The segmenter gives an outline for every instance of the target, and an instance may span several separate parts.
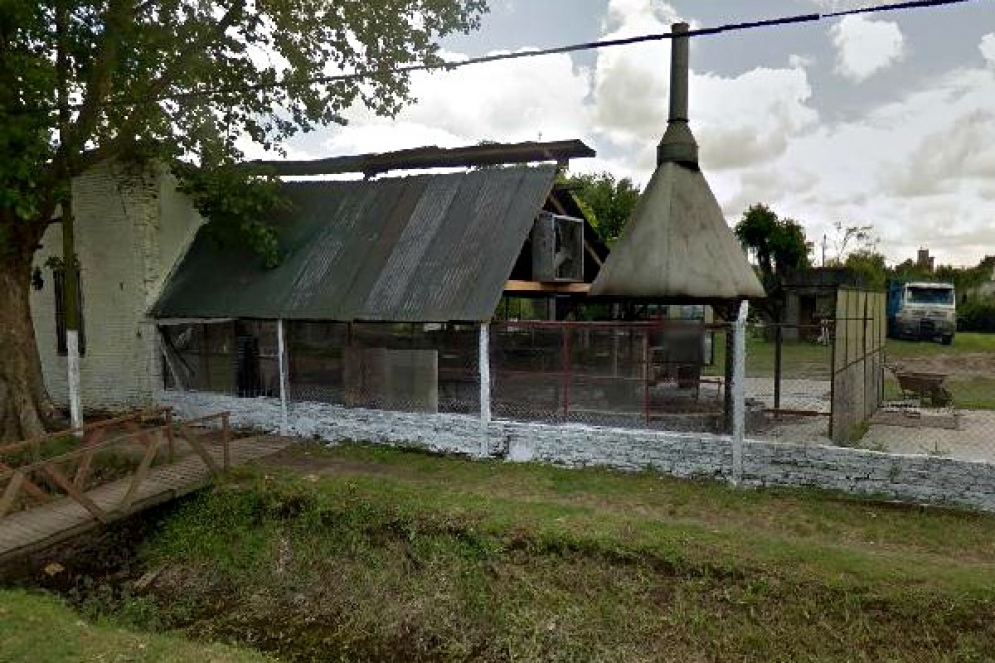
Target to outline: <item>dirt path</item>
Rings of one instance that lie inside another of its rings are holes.
[[[891,363],[907,371],[942,373],[949,375],[951,379],[995,378],[995,354],[989,353],[972,353],[968,354],[941,354],[925,357],[895,359]]]

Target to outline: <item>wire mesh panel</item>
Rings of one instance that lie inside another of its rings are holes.
[[[675,430],[717,430],[722,427],[724,407],[722,378],[706,374],[713,359],[714,328],[700,324],[650,323],[512,322],[495,324],[490,345],[493,381],[493,410],[501,418]]]
[[[807,324],[752,324],[748,326],[746,364],[747,433],[764,438],[798,442],[826,442],[832,405],[832,366],[835,325],[833,320],[827,318]]]
[[[322,402],[352,407],[421,412],[475,413],[479,411],[478,329],[474,325],[291,322],[287,325],[288,349],[292,400]]]
[[[249,397],[279,396],[279,374],[276,323],[271,321],[239,320],[204,323],[185,323],[160,326],[164,364],[164,386],[168,389],[191,390]]]

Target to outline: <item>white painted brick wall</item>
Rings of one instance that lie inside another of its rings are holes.
[[[81,358],[81,394],[84,410],[115,410],[151,404],[156,366],[152,350],[154,339],[145,313],[158,295],[166,276],[190,241],[201,221],[188,201],[175,192],[175,184],[169,176],[125,173],[106,163],[75,179],[73,195],[76,228],[75,239],[80,263],[87,354]],[[54,223],[46,232],[33,264],[41,269],[45,284],[41,291],[33,291],[30,302],[46,386],[56,403],[65,406],[68,401],[66,359],[57,355],[53,274],[44,264],[50,256],[62,256],[62,228]]]
[[[540,462],[575,467],[607,467],[627,471],[651,470],[675,476],[727,480],[732,478],[732,439],[722,436],[495,421],[487,425],[475,417],[455,415],[427,415],[353,409],[314,403],[294,403],[289,409],[290,434],[334,443],[349,440],[422,448],[429,451],[476,456],[485,445],[490,455],[517,462]],[[744,444],[742,485],[753,487],[816,487],[906,502],[948,504],[995,511],[995,465],[927,456],[899,455],[845,448],[748,441]],[[180,418],[194,418],[223,411],[232,412],[231,424],[278,434],[281,422],[280,400],[263,398],[245,399],[205,393],[159,392],[157,402],[174,407]]]

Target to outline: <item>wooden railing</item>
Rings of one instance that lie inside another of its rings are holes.
[[[168,408],[157,408],[132,415],[108,420],[77,429],[62,431],[34,439],[0,447],[0,520],[12,512],[65,497],[78,503],[100,522],[108,523],[111,515],[129,512],[157,459],[160,465],[172,464],[180,457],[197,456],[213,476],[229,467],[231,435],[228,412],[178,423]],[[127,487],[115,505],[101,507],[86,493],[113,481],[127,481]],[[207,448],[213,436],[221,446],[222,456],[220,464]],[[46,445],[55,445],[57,452],[66,443],[73,449],[45,457]],[[147,426],[155,418],[165,423]]]

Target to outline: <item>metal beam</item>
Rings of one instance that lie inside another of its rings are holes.
[[[396,170],[411,170],[460,167],[465,168],[541,162],[565,163],[571,159],[593,157],[597,152],[580,140],[568,140],[553,142],[528,142],[513,144],[488,144],[450,149],[445,149],[433,146],[386,153],[358,155],[306,161],[253,161],[246,165],[267,169],[279,176],[310,176],[357,173],[370,177]]]

